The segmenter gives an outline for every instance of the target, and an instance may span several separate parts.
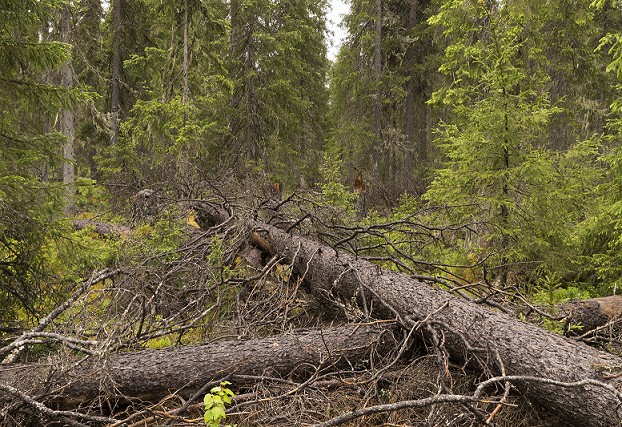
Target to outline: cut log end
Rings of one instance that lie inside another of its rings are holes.
[[[563,305],[562,310],[566,314],[565,331],[565,335],[581,335],[622,318],[622,295],[611,296],[586,300],[579,300],[571,301]]]

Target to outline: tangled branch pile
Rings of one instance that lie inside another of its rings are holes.
[[[312,199],[295,194],[285,200],[271,199],[254,206],[247,200],[222,197],[211,200],[160,201],[162,209],[151,209],[148,220],[135,216],[134,230],[124,230],[126,247],[114,268],[100,271],[78,285],[71,296],[29,330],[6,330],[2,343],[0,377],[1,425],[202,425],[202,397],[223,380],[231,382],[235,395],[226,420],[241,426],[338,425],[495,425],[504,426],[607,425],[622,418],[618,410],[622,395],[618,371],[622,365],[619,358],[516,320],[516,313],[542,319],[552,316],[532,305],[514,288],[483,281],[471,283],[457,275],[459,268],[428,263],[422,253],[442,244],[452,230],[431,228],[417,221],[417,214],[388,223],[365,226],[344,226],[342,212],[319,206]],[[174,219],[165,228],[153,214]],[[159,243],[159,251],[144,243],[145,237]],[[181,217],[191,226],[169,226]],[[106,234],[107,227],[94,227],[95,231]]]

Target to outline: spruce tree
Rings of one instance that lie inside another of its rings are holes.
[[[622,33],[617,29],[602,37],[598,51],[607,53],[611,58],[606,70],[614,77],[617,83],[608,91],[616,96],[610,107],[610,117],[602,139],[606,149],[602,150],[601,161],[606,167],[602,181],[591,198],[587,218],[578,226],[577,241],[582,254],[577,259],[578,279],[589,285],[597,287],[602,294],[618,293],[622,283],[622,146],[619,141],[622,134]],[[598,13],[610,14],[615,6],[605,1],[597,1],[593,3]]]
[[[428,135],[428,108],[426,104],[436,70],[431,66],[432,40],[426,20],[431,10],[431,2],[424,0],[398,0],[386,1],[357,0],[352,2],[350,13],[345,17],[344,24],[349,33],[330,72],[332,137],[333,145],[343,153],[345,174],[353,180],[357,170],[363,170],[369,178],[372,199],[379,200],[379,196],[394,201],[403,191],[422,193],[430,170]]]
[[[53,117],[62,109],[72,109],[74,101],[81,97],[80,91],[49,84],[48,74],[63,66],[70,58],[70,47],[64,43],[49,41],[42,31],[50,25],[63,2],[51,0],[8,0],[0,6],[0,269],[0,280],[3,284],[0,293],[0,307],[8,312],[18,304],[34,316],[37,301],[45,297],[49,288],[44,279],[47,275],[43,253],[46,240],[51,236],[53,225],[62,215],[64,189],[61,184],[47,179],[46,169],[58,167],[63,161],[61,148],[65,140],[62,135],[52,130],[45,118]]]
[[[531,41],[525,31],[527,15],[524,3],[517,1],[487,2],[473,1],[449,1],[428,22],[441,28],[448,40],[444,62],[439,70],[452,78],[434,94],[431,101],[444,106],[451,112],[451,121],[442,124],[438,131],[437,142],[445,153],[446,165],[437,172],[434,181],[426,194],[427,199],[436,204],[459,207],[452,211],[456,216],[454,220],[461,223],[473,223],[474,236],[467,236],[468,250],[485,252],[481,259],[492,254],[488,262],[499,267],[496,275],[506,282],[509,263],[525,261],[524,252],[533,242],[528,239],[537,221],[526,209],[532,194],[541,190],[538,185],[543,182],[540,175],[548,173],[548,167],[538,168],[533,165],[543,158],[538,150],[538,144],[555,109],[550,103],[545,88],[548,77],[541,69],[529,65],[541,63],[538,49],[529,45]]]
[[[325,85],[327,66],[325,39],[326,29],[325,17],[326,1],[301,1],[241,0],[231,3],[232,28],[231,33],[231,44],[227,61],[234,90],[229,111],[231,133],[228,145],[244,161],[244,166],[255,165],[273,178],[284,179],[290,184],[302,184],[305,179],[317,179],[326,129],[326,114],[328,107],[328,97]]]

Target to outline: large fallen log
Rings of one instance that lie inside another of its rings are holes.
[[[350,325],[322,330],[306,330],[280,336],[253,340],[219,341],[204,345],[195,345],[108,355],[99,359],[89,359],[84,363],[57,371],[58,366],[46,366],[42,364],[8,365],[0,368],[0,384],[9,385],[32,395],[47,394],[46,402],[61,409],[72,408],[97,402],[157,401],[173,392],[186,397],[194,393],[207,383],[232,375],[282,377],[293,375],[303,376],[313,372],[315,368],[331,366],[353,366],[370,355],[371,351],[383,352],[393,347],[394,342],[389,328],[378,326]],[[237,379],[234,387],[242,385]],[[0,391],[0,398],[7,397]]]
[[[256,223],[251,239],[254,244],[271,253],[291,261],[294,273],[303,276],[311,290],[319,296],[330,294],[345,301],[364,300],[356,297],[363,289],[367,305],[372,301],[375,307],[383,306],[404,321],[427,319],[443,336],[446,348],[453,358],[464,360],[478,353],[480,358],[489,361],[487,368],[499,375],[503,370],[495,360],[500,358],[506,375],[530,378],[513,379],[511,383],[537,403],[556,413],[570,425],[607,427],[622,424],[622,373],[622,359],[613,355],[549,332],[500,312],[493,311],[416,280],[406,274],[387,271],[369,262],[306,238],[290,234],[270,225]]]
[[[609,324],[612,326],[622,318],[622,295],[613,295],[606,297],[583,300],[576,300],[570,301],[563,305],[561,311],[566,317],[565,333],[569,335],[582,335],[586,333]]]

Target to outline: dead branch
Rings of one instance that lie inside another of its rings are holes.
[[[292,235],[267,224],[255,223],[253,228],[269,244],[262,249],[289,260],[296,274],[304,275],[308,287],[320,299],[330,295],[339,300],[362,302],[356,297],[361,286],[370,291],[366,301],[375,300],[376,316],[420,320],[432,315],[431,323],[441,331],[446,348],[452,358],[459,360],[468,360],[477,348],[482,367],[487,366],[494,372],[500,372],[491,355],[498,352],[509,375],[524,376],[534,375],[558,382],[517,382],[516,387],[536,401],[546,401],[548,407],[565,419],[568,424],[587,426],[608,426],[618,424],[622,419],[619,396],[610,391],[622,389],[622,379],[614,378],[605,380],[597,365],[622,366],[622,359],[548,332],[534,325],[518,321],[507,314],[488,310],[469,301],[459,299],[446,292],[422,283],[405,274],[389,272],[369,262],[303,237]],[[571,384],[587,380],[583,388],[564,388],[558,384]],[[610,385],[611,389],[605,389],[592,383],[592,381],[602,380]],[[446,308],[434,314],[435,309],[446,304]],[[390,310],[377,310],[382,307],[390,307]]]
[[[186,346],[118,354],[103,355],[99,359],[91,358],[56,375],[43,388],[52,390],[47,399],[58,407],[65,409],[95,401],[99,397],[106,397],[112,402],[129,401],[154,401],[175,391],[182,396],[189,397],[205,384],[238,372],[248,375],[265,375],[270,373],[276,377],[306,376],[320,368],[326,369],[332,366],[354,365],[374,351],[382,352],[392,348],[393,339],[389,328],[380,326],[353,325],[322,330],[307,330],[282,336],[252,340],[221,341],[201,346]],[[12,365],[10,378],[0,371],[0,382],[9,387],[18,388],[36,365]],[[7,384],[11,379],[18,384]]]

